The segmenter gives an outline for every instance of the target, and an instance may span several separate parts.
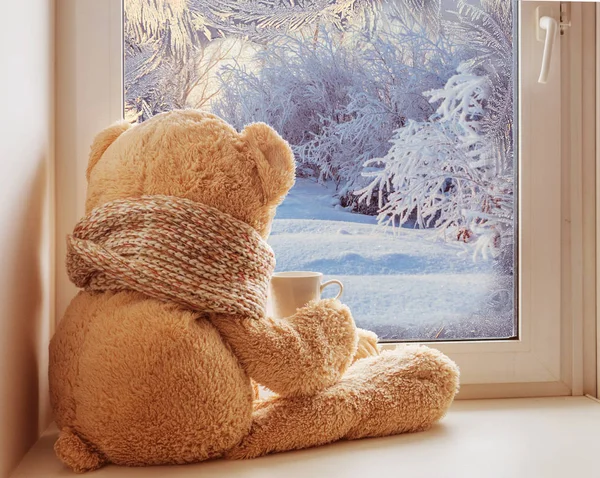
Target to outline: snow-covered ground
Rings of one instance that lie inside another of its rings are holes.
[[[403,229],[395,234],[377,225],[374,217],[351,213],[338,206],[334,190],[307,179],[298,179],[296,184],[278,210],[269,241],[275,252],[277,260],[277,271],[309,270],[323,272],[327,279],[336,278],[343,282],[345,289],[342,299],[351,309],[358,326],[374,330],[383,339],[443,339],[497,337],[507,337],[513,334],[512,318],[506,312],[500,316],[484,312],[493,292],[498,289],[498,279],[492,268],[492,262],[481,260],[474,262],[468,246],[455,241],[434,240],[430,231]],[[510,291],[500,292],[500,302],[510,303]],[[337,293],[337,288],[332,286],[326,297]]]

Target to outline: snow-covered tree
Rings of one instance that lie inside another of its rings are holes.
[[[221,93],[211,109],[238,127],[253,121],[265,121],[277,129],[291,144],[302,172],[316,175],[320,180],[335,180],[344,204],[363,208],[352,191],[366,184],[362,174],[364,161],[386,154],[395,129],[405,125],[408,119],[425,120],[436,110],[422,94],[424,90],[442,86],[458,64],[451,42],[442,34],[433,39],[424,26],[411,17],[397,17],[394,11],[382,13],[369,29],[348,27],[344,32],[321,26],[317,43],[300,35],[283,35],[278,41],[260,48],[255,57],[257,65],[248,66],[235,63],[223,68],[221,75]]]
[[[315,43],[324,24],[341,32],[358,23],[370,29],[385,2],[380,0],[244,0],[125,0],[124,5],[124,34],[126,65],[125,89],[126,107],[139,122],[154,114],[176,107],[187,106],[185,92],[198,81],[198,77],[205,77],[207,71],[196,72],[197,57],[211,41],[226,38],[238,38],[264,45],[278,40],[282,36],[299,33],[311,37]],[[441,0],[400,0],[392,3],[393,10],[417,15],[427,24],[436,24],[431,19],[436,19],[440,16],[431,14],[439,8]]]
[[[465,48],[470,50],[470,59],[462,63],[444,87],[424,93],[437,108],[427,121],[411,121],[396,131],[387,155],[366,161],[363,175],[371,180],[368,186],[357,192],[364,201],[370,201],[375,190],[379,192],[379,219],[382,223],[400,226],[413,221],[417,227],[433,227],[443,234],[463,241],[476,243],[475,253],[499,257],[504,269],[512,269],[514,202],[512,72],[512,21],[507,21],[511,11],[500,2],[491,0],[478,7],[459,0],[456,21],[450,23],[450,28],[460,33]]]
[[[125,88],[126,108],[130,111],[129,117],[141,121],[152,115],[174,108],[194,105],[187,104],[187,99],[195,85],[203,80],[210,71],[205,62],[199,61],[198,56],[204,56],[204,48],[214,39],[236,37],[264,44],[290,32],[313,28],[318,31],[320,23],[332,24],[341,29],[352,19],[362,18],[363,23],[373,16],[368,14],[378,7],[380,0],[284,0],[277,2],[266,0],[250,0],[241,2],[236,0],[126,0],[124,4],[124,36],[126,63]]]

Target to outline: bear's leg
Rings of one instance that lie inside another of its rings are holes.
[[[277,397],[258,404],[255,408],[251,430],[241,443],[227,453],[227,457],[232,459],[251,458],[275,452],[312,447],[343,439],[383,436],[401,433],[425,430],[445,414],[458,389],[458,370],[455,364],[438,351],[421,346],[409,346],[403,349],[359,360],[353,365],[338,383],[312,396],[290,397]]]

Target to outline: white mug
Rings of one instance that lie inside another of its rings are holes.
[[[343,292],[343,284],[337,280],[331,280],[321,283],[323,274],[318,272],[300,271],[288,272],[275,273],[272,277],[270,286],[269,301],[270,312],[273,318],[280,318],[289,317],[295,314],[298,309],[304,306],[311,301],[320,299],[322,292],[327,285],[337,284],[340,289],[335,299],[339,299]]]

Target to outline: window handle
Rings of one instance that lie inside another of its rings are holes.
[[[546,32],[544,43],[544,47],[540,75],[538,81],[538,83],[546,84],[548,79],[553,49],[558,28],[558,24],[556,20],[549,16],[543,16],[539,18],[539,29]]]

